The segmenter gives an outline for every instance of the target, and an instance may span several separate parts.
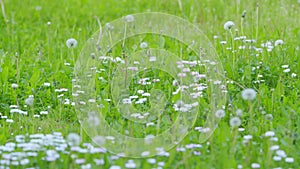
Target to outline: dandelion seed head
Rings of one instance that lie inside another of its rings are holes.
[[[72,146],[78,146],[79,145],[81,141],[81,137],[76,133],[69,133],[67,137],[68,143]]]
[[[283,45],[284,43],[284,41],[280,39],[275,41],[275,46]]]
[[[143,49],[148,48],[148,43],[147,42],[143,42],[140,44],[140,48]]]
[[[234,22],[230,21],[227,21],[224,25],[224,29],[227,30],[229,30],[235,25]]]
[[[225,111],[222,109],[220,109],[215,112],[215,116],[218,118],[223,118],[225,115]]]
[[[71,38],[67,40],[66,43],[67,47],[70,48],[76,48],[77,44],[77,40],[73,38]]]
[[[244,89],[242,92],[242,98],[245,100],[250,100],[250,101],[255,99],[256,97],[256,91],[254,89],[248,88],[249,89]]]
[[[11,85],[13,89],[14,89],[18,88],[18,84],[13,83],[12,85]]]
[[[133,22],[134,21],[134,17],[132,15],[129,15],[125,16],[125,21],[128,22]]]
[[[25,104],[29,106],[32,106],[34,102],[34,97],[35,96],[31,95],[29,97],[25,99]]]
[[[234,117],[230,119],[230,126],[235,127],[237,127],[241,125],[241,119],[238,117]]]

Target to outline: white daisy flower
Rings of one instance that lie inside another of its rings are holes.
[[[67,40],[66,43],[67,47],[70,48],[76,48],[77,44],[77,40],[73,38],[71,38]]]

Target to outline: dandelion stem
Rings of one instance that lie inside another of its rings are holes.
[[[249,113],[250,117],[249,128],[250,134],[253,135],[253,114],[252,109],[253,111],[253,106],[251,102],[252,101],[248,101]]]

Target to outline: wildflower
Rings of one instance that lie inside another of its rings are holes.
[[[248,88],[249,89],[244,89],[242,92],[242,98],[245,100],[250,100],[250,101],[255,99],[256,95],[256,91],[254,89]]]
[[[33,95],[31,95],[26,99],[25,100],[25,104],[29,106],[32,106],[34,102],[34,99]]]
[[[36,11],[39,11],[43,8],[40,6],[36,6],[35,10],[36,8]]]
[[[151,56],[149,59],[150,62],[155,62],[156,61],[156,57],[155,56]]]
[[[134,17],[132,15],[129,15],[125,16],[125,21],[128,22],[133,22],[134,21]]]
[[[94,142],[98,145],[104,145],[106,141],[106,138],[102,136],[98,135],[100,136],[95,136],[93,139]]]
[[[230,119],[230,126],[235,127],[237,127],[241,125],[241,119],[238,117],[234,117]]]
[[[289,163],[293,163],[294,162],[294,158],[290,157],[286,157],[288,158],[285,158],[285,162]]]
[[[47,157],[46,155],[46,160],[49,161],[54,161],[60,157],[60,155],[54,150],[47,150],[46,153]]]
[[[224,29],[227,30],[229,30],[235,25],[234,22],[230,21],[227,21],[224,25]]]
[[[281,157],[286,158],[286,153],[282,150],[277,150],[276,152],[276,156],[277,155]]]
[[[290,72],[290,69],[287,69],[283,70],[284,73],[286,73]]]
[[[252,163],[251,166],[253,168],[260,168],[260,164],[256,163]]]
[[[97,165],[102,165],[106,162],[102,159],[94,159],[94,161],[96,164]]]
[[[150,159],[147,159],[147,162],[150,164],[155,164],[156,163],[156,159],[152,158],[148,158]]]
[[[81,140],[80,136],[76,133],[70,133],[67,137],[68,143],[72,146],[78,146],[80,144]]]
[[[136,165],[133,160],[128,160],[128,161],[125,165],[126,168],[136,168]]]
[[[121,167],[119,166],[114,165],[109,168],[110,169],[121,169]]]
[[[227,41],[220,41],[220,44],[224,45],[227,44]]]
[[[265,133],[265,137],[271,137],[275,136],[275,132],[271,131],[268,131]]]
[[[140,44],[140,48],[144,49],[148,47],[148,43],[147,42],[143,42]]]
[[[236,111],[236,115],[240,117],[243,116],[243,111],[241,109],[237,109]]]
[[[265,119],[270,121],[273,120],[273,115],[271,114],[266,114],[265,117]]]
[[[106,26],[107,31],[108,29],[109,31],[114,29],[114,28],[110,23],[106,23],[105,28]]]
[[[152,142],[155,137],[154,135],[147,135],[145,138],[145,143],[148,144],[152,143]]]
[[[292,73],[291,76],[293,78],[294,78],[298,75],[296,73]]]
[[[218,118],[223,118],[225,115],[225,111],[221,109],[219,111],[218,109],[215,113],[215,116]]]
[[[246,10],[244,10],[242,14],[242,18],[245,18],[246,14]]]
[[[279,156],[278,156],[274,156],[273,159],[275,161],[279,161],[283,158]]]
[[[47,82],[46,82],[42,85],[45,87],[49,87],[51,84]]]
[[[13,83],[12,85],[11,85],[13,89],[14,89],[18,88],[18,84]]]
[[[280,148],[279,145],[274,145],[270,147],[270,150],[278,150]]]
[[[278,46],[283,44],[284,43],[283,40],[280,39],[275,41],[275,46]]]
[[[244,140],[250,140],[254,137],[251,135],[246,135],[242,138],[244,138]]]
[[[67,47],[70,48],[76,48],[77,44],[77,40],[73,38],[71,38],[67,40],[66,43]]]

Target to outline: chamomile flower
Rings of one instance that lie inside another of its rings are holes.
[[[77,44],[77,40],[73,38],[71,38],[67,40],[66,43],[67,47],[70,48],[76,48]]]

